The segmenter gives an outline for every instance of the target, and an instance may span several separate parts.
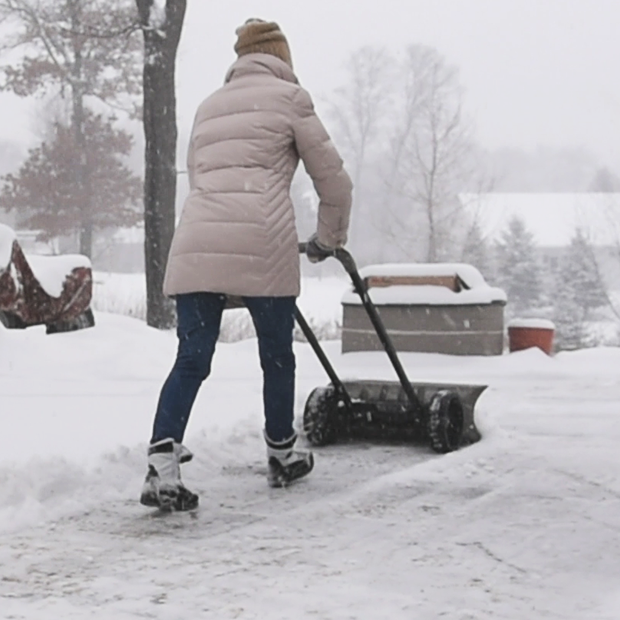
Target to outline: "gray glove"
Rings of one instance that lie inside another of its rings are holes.
[[[334,255],[335,249],[325,246],[318,241],[317,235],[316,233],[311,236],[306,245],[306,254],[311,263],[317,263],[322,261],[329,257]]]

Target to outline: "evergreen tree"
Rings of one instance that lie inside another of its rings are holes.
[[[489,279],[492,271],[488,245],[483,235],[480,225],[478,221],[474,221],[467,232],[462,251],[461,261],[477,268],[485,279]]]
[[[589,345],[586,324],[591,318],[594,310],[608,303],[608,297],[601,277],[593,250],[582,230],[578,228],[562,260],[558,271],[554,299],[554,319],[558,332],[557,340],[560,348],[578,348]]]
[[[601,193],[614,193],[620,191],[620,179],[612,172],[607,168],[602,167],[597,170],[589,186],[589,191]]]
[[[114,128],[108,120],[86,111],[84,123],[84,144],[80,149],[76,145],[76,137],[70,125],[55,123],[51,139],[30,150],[27,158],[17,173],[4,176],[4,185],[0,191],[0,204],[9,211],[14,210],[19,214],[22,226],[41,231],[40,238],[46,240],[73,233],[80,235],[86,221],[93,230],[134,225],[142,220],[141,205],[142,181],[128,169],[124,160],[129,154],[132,144],[132,137],[125,132]],[[88,197],[84,184],[75,184],[75,170],[79,160],[88,177]]]
[[[79,236],[80,253],[91,256],[93,243],[93,234],[98,216],[95,212],[96,205],[91,203],[91,180],[86,162],[87,118],[95,100],[132,114],[136,114],[136,97],[140,91],[141,50],[138,37],[132,35],[137,29],[135,8],[126,0],[0,0],[0,20],[5,26],[5,48],[19,49],[23,54],[16,62],[6,61],[0,68],[1,88],[22,97],[55,95],[61,99],[70,111],[70,126],[74,135],[73,146],[81,155],[73,159],[73,183],[80,188],[82,207]]]
[[[513,216],[496,247],[497,253],[497,284],[504,289],[507,295],[509,307],[513,314],[533,309],[540,305],[542,298],[542,290],[541,269],[537,259],[536,244],[533,234],[528,230],[523,219],[517,216]]]
[[[555,325],[555,346],[557,350],[573,350],[585,347],[588,344],[586,327],[581,310],[574,302],[567,290],[561,288],[554,296],[553,321]]]

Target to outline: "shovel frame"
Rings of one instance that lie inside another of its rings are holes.
[[[346,249],[338,248],[330,254],[342,264],[348,274],[382,345],[397,375],[402,393],[406,398],[405,406],[407,423],[413,428],[424,431],[431,439],[431,446],[438,452],[448,452],[460,446],[463,438],[468,444],[481,438],[473,421],[473,408],[475,401],[487,386],[467,386],[411,383],[376,307],[370,298],[366,284],[360,275],[352,255]],[[363,419],[366,414],[370,420],[371,415],[369,407],[373,408],[373,402],[364,402],[356,392],[354,400],[350,392],[361,385],[363,393],[373,392],[373,385],[385,384],[389,387],[388,382],[356,382],[348,387],[339,377],[312,330],[296,305],[295,318],[303,334],[312,348],[331,381],[338,406],[345,409],[351,419]],[[438,439],[433,430],[439,416],[453,415],[455,407],[460,410],[461,428],[458,441]],[[306,243],[299,243],[299,253],[306,253]],[[323,390],[328,388],[316,388],[315,392]],[[362,388],[367,383],[369,390]],[[385,393],[385,385],[380,391]],[[397,409],[404,410],[401,404]]]

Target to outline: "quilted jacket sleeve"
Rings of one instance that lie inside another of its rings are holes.
[[[338,247],[344,245],[347,239],[352,198],[352,182],[344,167],[343,162],[321,121],[316,114],[310,95],[302,87],[296,91],[294,99],[295,116],[293,126],[296,148],[308,174],[311,178],[320,201],[318,212],[317,233],[319,242],[328,247]]]

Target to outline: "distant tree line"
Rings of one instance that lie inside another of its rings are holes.
[[[413,44],[396,56],[381,48],[363,47],[352,54],[347,66],[346,80],[329,101],[326,121],[345,159],[354,181],[354,203],[349,245],[362,263],[392,260],[413,260],[435,262],[455,258],[460,254],[469,223],[457,195],[468,188],[488,189],[489,183],[478,161],[470,123],[463,112],[463,90],[457,70],[434,48]]]
[[[614,311],[607,282],[600,268],[596,247],[589,238],[586,229],[576,228],[568,247],[557,249],[552,261],[545,260],[545,249],[538,247],[533,234],[520,216],[512,216],[496,242],[491,243],[481,235],[477,237],[464,261],[477,267],[488,282],[503,289],[507,295],[506,319],[519,318],[546,318],[552,320],[556,327],[556,349],[575,349],[600,344],[601,338],[591,327],[597,321],[604,320],[609,323]]]

